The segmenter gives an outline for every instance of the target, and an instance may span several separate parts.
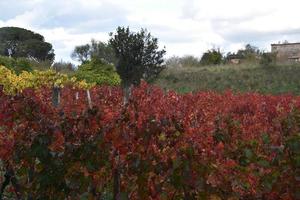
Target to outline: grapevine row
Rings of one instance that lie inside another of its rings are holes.
[[[26,89],[15,95],[0,93],[0,157],[5,172],[13,171],[18,180],[4,188],[13,192],[15,196],[30,197],[34,199],[108,199],[114,198],[119,199],[269,199],[299,199],[300,178],[300,137],[299,133],[300,123],[300,97],[288,95],[279,96],[263,95],[254,93],[242,94],[203,92],[181,95],[171,91],[166,93],[159,88],[142,83],[139,87],[133,89],[132,94],[127,105],[122,104],[122,90],[117,87],[94,87],[89,90],[93,104],[90,109],[85,90],[66,86],[61,89],[61,103],[56,107],[52,107],[52,90],[47,89],[37,90]],[[2,187],[5,180],[3,176]]]

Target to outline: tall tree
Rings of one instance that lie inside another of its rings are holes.
[[[114,64],[116,63],[116,59],[114,51],[111,45],[103,42],[92,39],[90,44],[80,45],[81,46],[76,46],[72,54],[71,55],[72,58],[82,63],[82,64],[93,59],[100,59],[107,63],[108,64]]]
[[[76,46],[74,50],[71,55],[72,58],[82,63],[82,64],[86,62],[90,59],[90,50],[91,48],[89,44],[85,44],[87,45]]]
[[[111,39],[110,37],[109,43],[113,47],[115,54],[117,58],[116,69],[121,79],[121,83],[126,93],[125,93],[128,97],[128,89],[132,85],[138,85],[141,79],[148,81],[152,80],[163,70],[165,66],[163,57],[166,53],[165,49],[159,50],[158,43],[158,39],[152,36],[146,29],[142,29],[136,33],[130,31],[129,27],[118,27],[115,33],[110,33]]]
[[[53,61],[55,56],[54,51],[51,44],[45,41],[44,37],[41,35],[25,29],[16,27],[4,27],[0,29],[0,55],[7,56],[15,57],[15,58],[19,57],[32,58],[30,59],[41,60],[43,61],[48,60]]]

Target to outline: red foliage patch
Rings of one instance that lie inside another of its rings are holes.
[[[300,117],[299,110],[300,98],[295,96],[280,96],[262,95],[254,93],[242,94],[203,92],[181,95],[171,92],[165,93],[160,89],[143,83],[133,90],[128,105],[122,106],[122,91],[115,87],[96,87],[90,90],[93,108],[89,109],[85,91],[66,87],[61,90],[61,104],[55,108],[51,105],[51,90],[45,88],[39,91],[27,90],[16,96],[10,96],[0,93],[0,159],[11,164],[21,179],[21,192],[36,198],[57,197],[66,198],[79,197],[87,193],[96,198],[112,192],[113,175],[117,169],[119,173],[121,194],[130,199],[174,199],[178,198],[199,199],[214,195],[226,199],[232,198],[247,199],[299,199],[300,177],[300,137],[299,133]],[[27,173],[20,173],[25,170],[34,170],[30,180]]]

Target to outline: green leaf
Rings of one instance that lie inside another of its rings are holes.
[[[251,149],[246,148],[244,151],[244,154],[246,158],[251,159],[253,157],[253,153]]]
[[[270,163],[266,160],[262,159],[258,161],[258,164],[263,167],[270,167]]]
[[[268,134],[266,133],[265,132],[262,136],[263,141],[265,144],[269,144],[270,142],[270,138]]]
[[[80,200],[88,200],[89,198],[89,193],[87,192],[85,193],[80,196]]]
[[[292,151],[294,153],[300,153],[300,136],[293,136],[295,137],[291,137],[289,140],[288,138],[287,145],[290,151]]]
[[[269,174],[265,176],[264,177],[262,181],[262,185],[265,189],[267,191],[271,191],[274,184],[277,180],[279,176],[279,173],[277,172],[273,172],[275,173]]]

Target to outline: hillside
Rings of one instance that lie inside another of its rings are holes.
[[[253,64],[242,64],[240,65],[225,65],[217,66],[197,67],[168,68],[164,70],[156,81],[155,84],[165,89],[172,89],[183,93],[192,91],[207,90],[222,91],[230,89],[236,92],[255,92],[276,94],[289,93],[300,95],[300,65],[285,65],[268,67],[264,67]]]

